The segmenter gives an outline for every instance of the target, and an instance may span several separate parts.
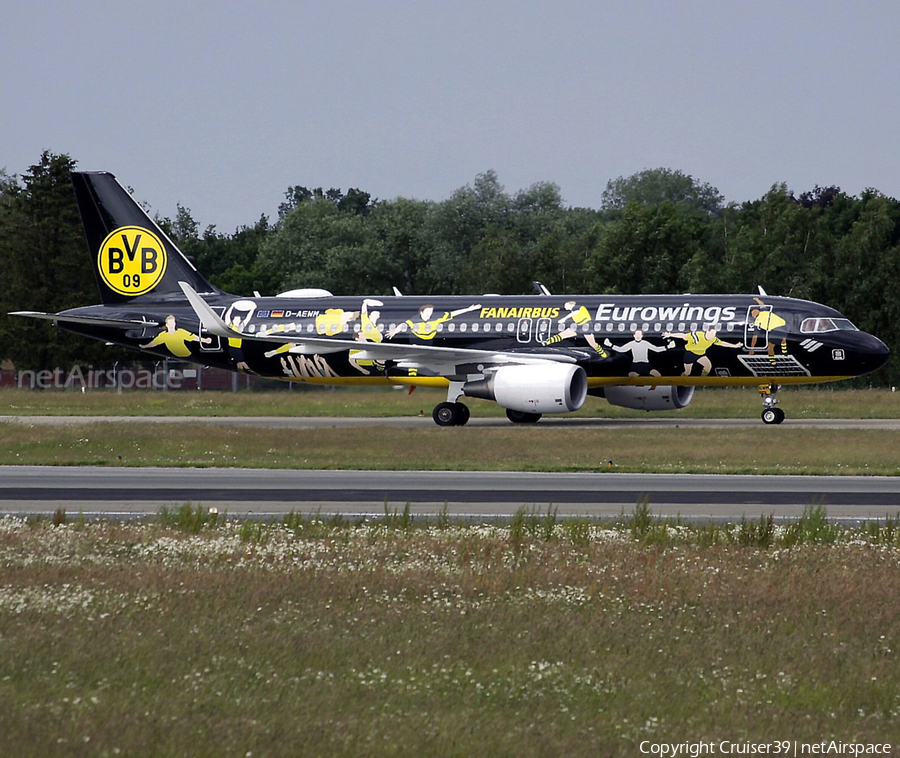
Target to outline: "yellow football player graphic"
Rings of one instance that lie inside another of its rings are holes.
[[[685,341],[684,364],[684,376],[691,376],[694,363],[701,365],[701,376],[707,376],[712,369],[711,359],[705,354],[713,345],[739,349],[743,346],[737,343],[726,342],[718,338],[717,326],[712,326],[703,331],[696,331],[685,333],[663,332],[663,338],[677,338]]]
[[[201,342],[206,345],[212,342],[208,337],[202,338],[184,329],[176,328],[176,320],[174,315],[168,315],[165,320],[166,329],[158,334],[155,338],[148,343],[138,346],[142,348],[150,348],[164,345],[175,357],[186,358],[191,357],[191,352],[186,342]]]
[[[362,308],[360,312],[360,331],[357,338],[363,341],[375,342],[379,343],[383,341],[383,336],[377,322],[380,317],[380,311],[377,310],[369,311],[369,306],[384,306],[381,301],[374,299],[367,299],[363,301]]]
[[[359,330],[354,337],[354,341],[365,342],[381,343],[384,337],[378,325],[381,311],[368,309],[373,306],[378,307],[383,306],[383,302],[372,298],[367,298],[363,302],[360,314]],[[357,370],[369,376],[371,367],[383,370],[384,364],[371,359],[356,359],[361,350],[350,350],[348,360]]]
[[[288,342],[281,345],[277,348],[265,352],[264,355],[266,358],[270,358],[280,354],[287,353],[292,349],[299,346],[299,343]]]
[[[786,320],[772,311],[760,298],[754,297],[760,308],[753,308],[750,313],[754,318],[753,326],[764,332],[769,357],[774,364],[775,343],[768,338],[773,331],[786,326]],[[759,335],[754,333],[751,340],[750,355],[754,354]],[[787,351],[787,340],[784,336],[781,340],[781,351],[784,355]]]
[[[244,332],[251,322],[256,310],[256,305],[253,301],[245,300],[238,300],[233,303],[226,312],[224,319],[227,326],[237,332]],[[229,352],[238,370],[250,373],[251,369],[245,359],[243,348],[243,339],[231,337],[228,340]]]
[[[347,330],[348,324],[360,315],[358,311],[353,312],[345,311],[342,309],[327,309],[324,313],[316,317],[315,324],[317,334],[328,336],[335,336]]]
[[[481,308],[480,304],[475,305],[449,312],[445,312],[436,318],[432,318],[434,314],[434,306],[429,304],[423,306],[419,309],[418,320],[408,319],[402,324],[396,325],[386,336],[390,338],[400,331],[407,328],[417,337],[424,340],[433,340],[438,332],[440,325],[458,316]]]
[[[576,301],[569,301],[563,306],[570,312],[561,318],[558,323],[561,331],[543,342],[545,346],[553,345],[567,339],[576,337],[580,327],[590,323],[591,317],[586,307],[577,305]],[[584,337],[593,350],[602,358],[607,358],[609,354],[597,341],[595,335],[590,332],[585,332]],[[567,320],[572,319],[572,325],[565,326]]]
[[[231,304],[225,314],[224,320],[227,326],[238,332],[244,332],[249,325],[255,313],[257,307],[255,302],[248,300],[237,300]]]

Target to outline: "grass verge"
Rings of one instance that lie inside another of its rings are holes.
[[[427,422],[420,427],[391,429],[321,428],[304,430],[197,424],[168,423],[164,429],[139,423],[92,423],[49,427],[0,422],[0,464],[174,466],[402,470],[598,471],[687,473],[900,475],[900,430],[840,430],[781,427],[697,428],[613,428],[533,426],[438,428]]]

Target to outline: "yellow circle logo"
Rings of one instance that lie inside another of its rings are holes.
[[[145,228],[134,226],[125,226],[117,229],[108,235],[101,246],[98,256],[98,266],[102,279],[111,289],[120,294],[128,296],[137,296],[150,291],[160,282],[165,273],[167,262],[167,257],[164,245],[156,235]]]

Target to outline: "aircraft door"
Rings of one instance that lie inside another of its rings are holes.
[[[550,336],[551,324],[551,319],[547,318],[542,318],[537,321],[537,325],[535,339],[540,344],[544,344]]]
[[[750,305],[747,310],[747,314],[745,322],[744,339],[744,345],[747,350],[750,350],[761,344],[764,349],[768,343],[768,333],[771,323],[772,306]]]
[[[532,318],[522,318],[518,320],[517,331],[517,341],[520,343],[527,343],[531,341],[531,335],[533,323]]]
[[[208,333],[201,322],[199,330],[199,336],[201,337],[200,348],[200,352],[217,352],[222,350],[221,341],[221,337]],[[211,309],[222,319],[226,308],[218,306]],[[205,338],[211,339],[209,343],[204,342]]]

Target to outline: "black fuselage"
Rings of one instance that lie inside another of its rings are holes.
[[[834,309],[812,302],[788,298],[733,295],[499,296],[252,298],[216,295],[205,298],[216,312],[240,331],[266,340],[232,339],[209,335],[185,301],[96,306],[75,309],[65,313],[153,321],[157,326],[127,329],[61,322],[70,331],[150,352],[161,358],[178,359],[286,380],[343,383],[390,383],[447,385],[448,378],[422,367],[404,366],[402,361],[355,359],[366,343],[387,342],[541,355],[549,348],[567,355],[586,371],[589,385],[641,384],[787,384],[841,379],[873,371],[887,361],[888,349],[876,338],[858,330]],[[347,342],[346,349],[300,347],[303,338],[325,337]]]

